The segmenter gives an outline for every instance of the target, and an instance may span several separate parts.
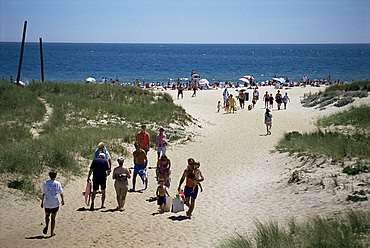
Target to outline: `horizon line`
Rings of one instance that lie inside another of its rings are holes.
[[[145,44],[174,45],[352,45],[350,44],[357,45],[366,45],[370,44],[370,42],[326,42],[322,43],[318,42],[308,43],[256,43],[214,43],[205,42],[203,43],[201,42],[80,42],[52,41],[43,41],[43,43],[67,44]],[[0,43],[21,43],[21,41],[0,41]],[[24,43],[39,43],[39,41],[27,41]]]

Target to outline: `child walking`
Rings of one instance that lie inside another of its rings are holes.
[[[217,112],[219,112],[221,107],[221,101],[218,101],[217,108]]]
[[[157,201],[157,205],[161,206],[160,207],[160,213],[164,213],[164,212],[166,205],[166,195],[169,196],[169,194],[167,190],[167,188],[164,184],[164,179],[161,178],[159,181],[159,186],[158,186],[156,191]]]

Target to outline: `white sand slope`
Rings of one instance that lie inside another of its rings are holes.
[[[216,113],[217,100],[222,100],[222,90],[202,91],[197,93],[197,97],[191,97],[192,92],[185,92],[183,100],[174,100],[196,119],[202,128],[193,131],[199,134],[185,145],[169,145],[168,155],[172,162],[173,183],[169,192],[175,194],[180,177],[186,166],[187,158],[191,157],[201,162],[201,169],[205,178],[203,184],[204,192],[198,194],[193,219],[184,219],[185,212],[157,214],[157,203],[148,201],[155,193],[154,169],[150,171],[149,189],[141,193],[128,193],[125,212],[113,212],[116,202],[112,178],[108,179],[106,209],[91,211],[78,211],[85,206],[82,194],[85,187],[88,165],[86,165],[86,174],[64,186],[66,206],[61,207],[57,217],[56,236],[50,239],[44,239],[42,233],[44,213],[37,200],[25,200],[15,191],[3,188],[0,195],[1,211],[0,242],[2,247],[44,247],[48,246],[69,247],[114,247],[118,246],[131,247],[215,247],[220,240],[235,233],[251,232],[255,219],[263,221],[274,219],[282,222],[291,217],[301,219],[312,214],[330,214],[352,208],[369,209],[369,203],[350,203],[345,201],[345,193],[335,193],[331,190],[308,187],[302,190],[294,185],[287,185],[289,171],[299,165],[299,161],[284,154],[271,153],[278,140],[283,136],[284,132],[294,131],[307,132],[315,129],[314,122],[317,117],[343,109],[331,107],[324,111],[304,108],[300,105],[300,96],[309,91],[316,92],[319,88],[297,88],[287,90],[291,100],[286,110],[276,111],[276,104],[273,113],[272,135],[265,136],[264,114],[263,103],[260,99],[253,111],[239,110],[234,114]],[[156,154],[153,149],[149,154],[149,166],[155,166]],[[275,90],[271,87],[260,88],[260,97],[267,90],[275,95]],[[126,158],[125,166],[132,166],[132,158]],[[97,196],[96,206],[100,205],[100,196]],[[360,99],[363,103],[370,104],[368,99]],[[175,97],[176,91],[167,91]],[[137,180],[138,189],[143,185]],[[229,91],[235,95],[235,89]],[[117,158],[117,153],[112,160]]]

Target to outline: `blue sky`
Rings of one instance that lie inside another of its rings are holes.
[[[26,42],[37,42],[40,36],[46,42],[131,43],[249,43],[257,44],[276,43],[370,43],[370,0],[211,0],[108,0],[0,0],[0,41],[21,41],[24,20],[28,21]]]

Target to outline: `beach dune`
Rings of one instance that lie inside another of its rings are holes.
[[[184,91],[184,99],[175,101],[198,121],[186,130],[192,134],[190,141],[183,143],[170,144],[167,153],[172,163],[172,184],[168,192],[175,196],[182,172],[186,167],[187,159],[191,157],[201,162],[201,169],[205,179],[202,183],[204,191],[198,194],[192,220],[185,218],[185,212],[158,214],[156,202],[150,199],[155,196],[155,170],[149,170],[149,188],[141,193],[128,193],[125,212],[112,211],[116,206],[116,201],[113,180],[109,177],[107,191],[106,208],[94,211],[85,211],[82,193],[85,187],[89,163],[86,164],[86,174],[75,178],[64,186],[65,206],[61,207],[57,217],[56,236],[49,239],[43,237],[44,214],[38,200],[26,199],[19,192],[2,187],[0,195],[1,209],[0,243],[2,247],[44,247],[54,245],[61,247],[114,247],[120,245],[127,247],[214,247],[223,239],[237,233],[250,233],[253,229],[253,222],[257,219],[261,221],[275,220],[283,222],[292,217],[299,220],[313,214],[328,215],[354,207],[370,210],[367,204],[353,204],[346,202],[343,195],[324,190],[313,189],[303,190],[287,185],[288,176],[300,162],[297,158],[273,152],[278,141],[287,132],[293,131],[306,132],[315,130],[314,122],[318,117],[341,110],[332,106],[323,111],[311,108],[302,108],[300,100],[304,93],[315,92],[320,89],[307,87],[282,90],[282,93],[288,92],[291,101],[285,110],[273,109],[272,135],[266,136],[266,129],[264,123],[264,102],[259,100],[253,110],[239,109],[233,114],[217,113],[217,102],[222,100],[222,90],[199,91],[196,97],[191,97],[192,91]],[[156,166],[156,152],[152,149],[148,154],[149,166]],[[275,95],[276,91],[273,87],[264,87],[260,90],[260,100],[265,91]],[[131,156],[125,159],[125,165],[129,167],[133,166]],[[167,91],[176,99],[177,91]],[[119,154],[112,154],[114,165]],[[100,206],[100,198],[98,194],[96,206]],[[137,179],[138,190],[142,186],[141,182]],[[236,96],[235,88],[228,91]]]

